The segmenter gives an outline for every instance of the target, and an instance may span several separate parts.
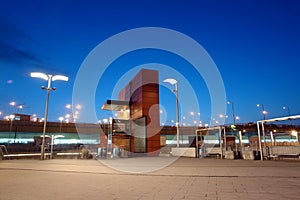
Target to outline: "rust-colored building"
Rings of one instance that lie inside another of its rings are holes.
[[[131,151],[129,152],[140,154],[145,154],[151,156],[155,156],[159,154],[160,146],[160,127],[159,104],[159,95],[158,72],[157,70],[141,69],[136,75],[119,93],[119,101],[107,101],[111,105],[104,105],[103,109],[107,108],[110,110],[119,110],[118,117],[123,119],[128,117],[130,129],[125,134],[114,134],[113,139],[113,145],[117,145],[120,143],[125,143],[127,142],[122,142],[126,137],[130,146],[125,148]],[[126,106],[127,101],[127,111],[124,109]]]

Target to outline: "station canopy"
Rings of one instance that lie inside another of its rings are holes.
[[[124,111],[129,110],[129,103],[128,101],[116,100],[106,100],[104,104],[102,106],[102,110],[120,111]]]

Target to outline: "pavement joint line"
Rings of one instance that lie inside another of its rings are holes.
[[[56,170],[52,170],[34,169],[14,168],[0,168],[0,170],[9,170],[14,171],[12,170],[23,171],[34,171],[45,172],[64,173],[84,174],[107,175],[111,175],[124,176],[145,176],[152,177],[150,176],[157,177],[182,177],[209,178],[277,178],[296,179],[300,179],[300,176],[242,176],[232,175],[234,176],[226,175],[228,176],[220,175],[201,175],[193,174],[189,175],[181,174],[166,174],[168,175],[162,174],[154,174],[148,173],[150,174],[144,173],[120,173],[100,172],[96,172],[76,171],[72,171]]]

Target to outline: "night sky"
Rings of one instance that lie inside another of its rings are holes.
[[[36,114],[40,119],[44,114],[46,92],[40,89],[42,85],[46,85],[46,81],[30,77],[30,72],[36,71],[51,74],[60,74],[68,76],[70,80],[66,82],[58,81],[52,83],[57,90],[51,91],[49,109],[49,121],[58,121],[59,116],[65,116],[69,111],[65,106],[72,103],[73,85],[78,71],[83,62],[92,50],[99,44],[114,35],[127,30],[143,27],[160,27],[174,30],[186,35],[198,42],[208,53],[216,65],[223,80],[226,92],[226,99],[234,103],[236,115],[240,117],[239,123],[254,122],[262,117],[261,108],[257,108],[256,104],[263,104],[267,112],[267,118],[284,116],[289,113],[282,106],[289,106],[292,115],[300,113],[299,75],[300,71],[300,4],[298,0],[266,1],[215,1],[179,1],[175,0],[169,1],[148,0],[142,1],[118,1],[114,0],[106,1],[93,1],[89,0],[81,1],[30,1],[0,0],[0,104],[1,118],[17,111],[17,107],[8,105],[13,101],[18,105],[22,104],[23,108],[18,112],[32,115]],[[179,83],[179,95],[184,97],[180,103],[182,123],[191,124],[200,115],[200,119],[203,123],[209,123],[212,118],[217,119],[221,116],[211,116],[211,109],[210,94],[203,79],[186,60],[170,52],[154,49],[145,49],[131,52],[116,59],[107,69],[99,82],[95,95],[94,105],[82,105],[82,113],[88,106],[95,106],[98,120],[112,116],[110,112],[100,110],[105,100],[115,97],[112,93],[121,77],[133,68],[151,63],[154,69],[160,69],[160,64],[170,67],[176,70],[190,82],[198,98],[199,110],[194,102],[189,101],[189,94],[185,93],[185,86]],[[163,107],[163,114],[167,113],[165,124],[171,124],[175,117],[175,97],[171,90],[172,86],[161,82],[171,74],[166,71],[160,74],[160,102]],[[225,99],[224,104],[227,108],[227,112],[221,114],[229,116],[225,123],[233,123],[231,105],[227,105]],[[80,118],[80,112],[78,121],[95,123],[88,119]],[[191,116],[190,112],[194,112],[196,116]],[[86,77],[87,83],[90,77]]]

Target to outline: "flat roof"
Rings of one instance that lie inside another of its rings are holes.
[[[128,101],[116,100],[106,100],[104,104],[102,106],[102,110],[107,110],[120,111],[124,111],[129,109],[129,103]]]

